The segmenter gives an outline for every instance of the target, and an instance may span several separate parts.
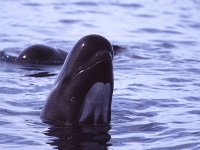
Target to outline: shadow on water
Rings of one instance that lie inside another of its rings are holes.
[[[54,147],[54,149],[62,150],[65,149],[65,150],[69,149],[73,149],[86,150],[84,149],[91,150],[95,149],[98,150],[107,150],[108,146],[110,146],[112,145],[107,143],[110,141],[111,137],[108,132],[111,128],[109,125],[92,125],[88,126],[84,125],[64,125],[62,126],[53,126],[49,127],[47,131],[44,131],[44,134],[50,137],[51,137],[47,143],[48,144]]]
[[[30,74],[24,76],[31,77],[37,77],[35,78],[46,77],[58,75],[53,73],[52,74],[48,72],[38,72],[40,73]]]

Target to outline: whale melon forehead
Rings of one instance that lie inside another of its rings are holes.
[[[77,68],[88,61],[95,60],[98,52],[103,51],[110,53],[111,59],[113,58],[113,51],[112,46],[108,40],[100,35],[92,34],[93,35],[88,35],[80,39],[74,46],[71,50],[67,57],[64,64],[64,68],[66,67],[69,71],[73,70],[76,68]]]
[[[88,55],[88,57],[95,54],[97,52],[101,50],[105,50],[111,53],[112,57],[113,55],[113,49],[111,43],[105,38],[99,35],[93,34],[92,35],[88,35],[80,39],[75,45],[72,49],[70,53],[70,55],[75,55],[75,57],[79,55],[83,57],[87,57]]]

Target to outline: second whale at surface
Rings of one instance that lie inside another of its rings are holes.
[[[64,62],[68,53],[69,52],[63,51],[65,50],[55,49],[55,48],[40,44],[36,44],[28,47],[24,50],[17,56],[10,55],[10,54],[5,51],[1,51],[0,54],[0,60],[3,61],[13,62],[17,63],[28,64],[36,64],[53,65],[62,65]]]

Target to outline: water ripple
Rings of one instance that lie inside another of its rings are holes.
[[[178,1],[169,0],[157,1],[152,0],[146,1],[142,0],[138,1],[108,1],[104,0],[98,1],[56,1],[52,0],[36,1],[30,1],[9,0],[5,1],[0,1],[0,13],[1,27],[0,40],[1,44],[0,51],[4,51],[8,54],[16,57],[25,47],[39,43],[44,44],[63,49],[68,52],[76,42],[82,37],[88,34],[95,33],[103,35],[114,45],[115,55],[113,60],[115,83],[112,105],[112,118],[111,127],[105,129],[99,128],[90,128],[62,127],[58,128],[45,124],[39,119],[39,115],[49,91],[53,85],[57,74],[59,73],[61,66],[51,66],[28,64],[17,64],[12,62],[0,61],[0,97],[1,101],[0,108],[0,143],[2,149],[67,149],[71,148],[78,149],[137,149],[146,150],[191,149],[196,150],[200,149],[199,114],[200,116],[199,105],[200,98],[199,93],[200,82],[199,51],[200,44],[199,39],[200,36],[199,31],[200,26],[199,19],[199,1],[195,0],[189,1],[188,0]]]

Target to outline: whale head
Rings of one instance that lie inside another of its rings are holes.
[[[111,119],[111,105],[113,90],[114,83],[113,78],[113,66],[112,62],[113,56],[113,51],[112,46],[109,41],[105,38],[99,35],[87,35],[79,40],[74,46],[68,55],[60,72],[49,95],[46,100],[45,104],[40,115],[42,119],[46,120],[50,120],[68,123],[101,124],[109,124]]]

